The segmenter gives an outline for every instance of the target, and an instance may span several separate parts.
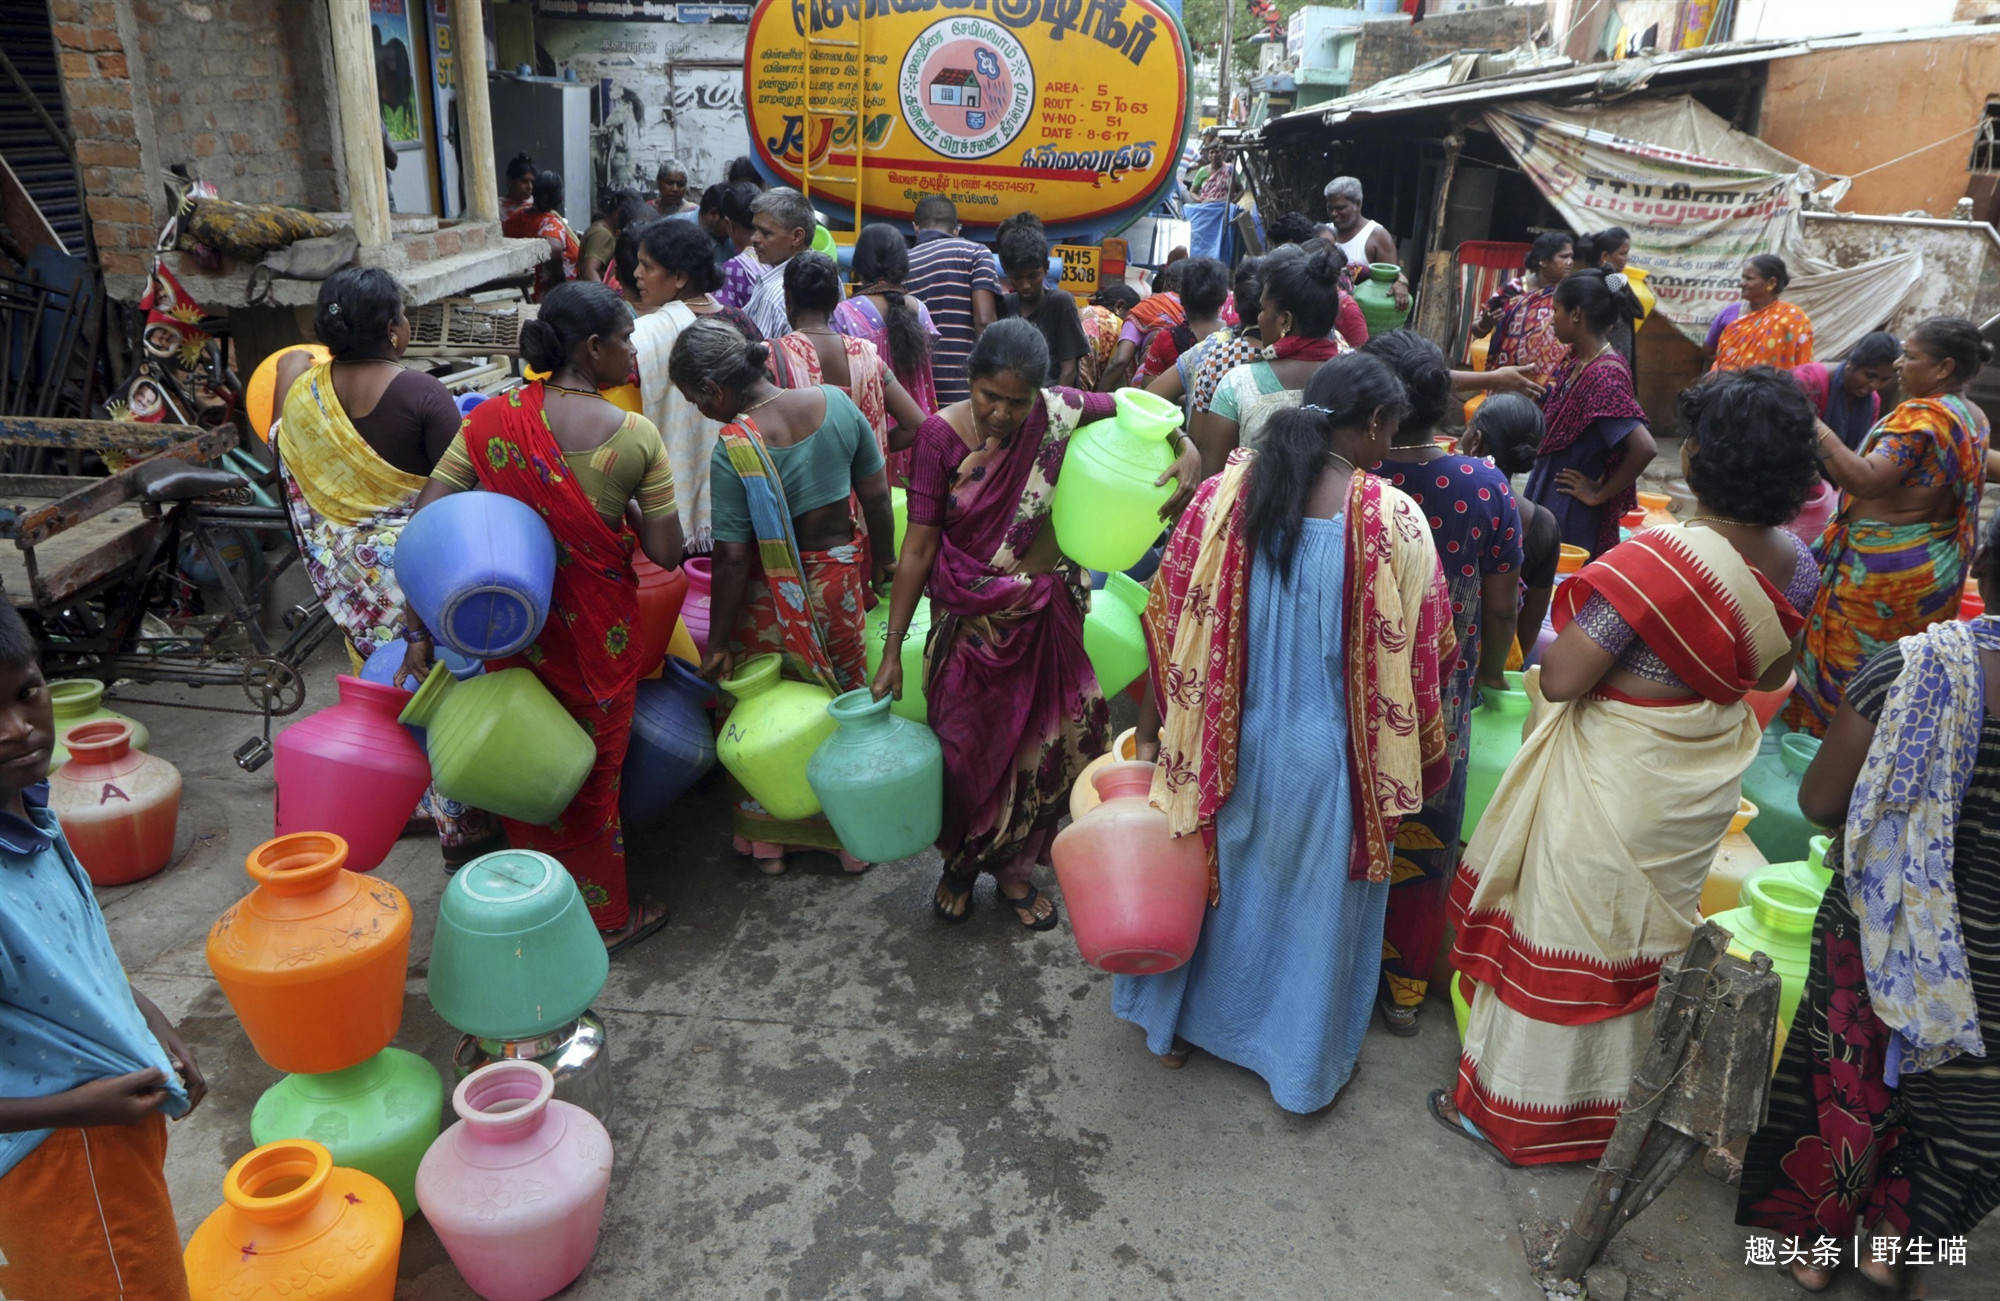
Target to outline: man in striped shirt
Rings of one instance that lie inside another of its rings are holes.
[[[915,207],[916,245],[909,253],[909,271],[903,287],[924,301],[940,336],[935,349],[933,367],[939,405],[970,399],[967,363],[976,337],[996,318],[1000,288],[989,253],[983,245],[961,237],[955,205],[943,196],[927,195]]]
[[[777,186],[761,194],[752,205],[752,244],[763,270],[743,308],[767,339],[776,339],[792,332],[786,309],[783,280],[785,264],[795,255],[809,249],[817,221],[809,202],[799,190]]]

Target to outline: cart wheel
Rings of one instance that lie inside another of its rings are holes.
[[[286,716],[298,710],[303,704],[305,687],[302,677],[288,663],[273,657],[261,657],[244,664],[242,675],[243,689],[250,702],[271,716]]]

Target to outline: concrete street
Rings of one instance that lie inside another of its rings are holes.
[[[929,914],[935,853],[850,878],[819,856],[772,880],[730,854],[722,789],[714,783],[684,799],[668,829],[633,845],[634,885],[671,903],[673,926],[617,960],[596,1007],[608,1023],[621,1102],[609,1122],[617,1153],[610,1207],[594,1265],[565,1296],[598,1301],[662,1298],[1536,1298],[1521,1234],[1565,1217],[1589,1177],[1583,1168],[1504,1169],[1435,1125],[1421,1106],[1425,1091],[1449,1081],[1457,1054],[1448,1005],[1433,1002],[1414,1041],[1371,1032],[1356,1081],[1330,1114],[1308,1120],[1279,1111],[1255,1075],[1199,1054],[1178,1074],[1159,1067],[1134,1029],[1110,1016],[1110,978],[1083,966],[1066,927],[1038,936],[1023,930],[983,883],[970,924],[947,928]],[[236,705],[233,693],[132,686],[110,704],[150,724],[156,750],[185,773],[180,855],[165,874],[102,896],[113,934],[134,981],[181,1021],[211,1084],[207,1104],[174,1130],[168,1173],[184,1236],[218,1203],[224,1169],[248,1149],[250,1108],[278,1075],[256,1058],[206,968],[202,945],[212,919],[250,887],[241,860],[271,830],[271,770],[244,775],[229,754],[256,726],[253,717],[131,704],[131,696]],[[1746,1269],[1732,1190],[1693,1168],[1614,1243],[1591,1294],[1604,1298],[1778,1298],[1799,1295],[1776,1271]],[[424,998],[425,963],[443,875],[434,840],[408,836],[378,871],[410,894],[418,917],[401,1044],[446,1069],[454,1037]],[[473,1297],[420,1217],[407,1226],[399,1295],[429,1301]],[[1971,1267],[1931,1282],[1933,1297],[2000,1297],[2000,1230],[1990,1223],[1970,1244]],[[330,653],[315,664],[308,709],[331,702],[338,660]],[[1848,1275],[1829,1295],[1849,1299],[1882,1295]]]

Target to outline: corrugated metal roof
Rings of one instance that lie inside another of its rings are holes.
[[[1659,77],[1677,81],[1723,68],[1765,63],[1827,49],[1970,36],[2000,30],[1987,23],[1963,23],[1946,26],[1808,39],[1726,43],[1684,51],[1581,65],[1562,57],[1557,67],[1539,67],[1450,85],[1438,80],[1449,75],[1451,56],[1445,56],[1352,95],[1292,111],[1264,125],[1259,135],[1426,110],[1587,91],[1613,97],[1640,89]]]

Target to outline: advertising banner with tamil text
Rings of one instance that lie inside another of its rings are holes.
[[[857,157],[864,171],[861,200],[866,215],[907,220],[918,197],[939,193],[953,200],[965,225],[990,227],[1015,211],[1034,211],[1054,235],[1118,230],[1170,185],[1187,121],[1189,76],[1186,45],[1175,16],[1153,0],[817,0],[762,0],[751,18],[744,86],[753,143],[760,164],[781,182],[809,190],[816,203],[852,210]]]
[[[1686,97],[1590,110],[1566,110],[1532,100],[1486,111],[1484,121],[1577,234],[1619,225],[1632,235],[1631,262],[1645,269],[1661,313],[1685,336],[1700,344],[1716,314],[1741,297],[1739,278],[1744,261],[1758,253],[1775,253],[1785,259],[1795,278],[1787,296],[1812,316],[1819,356],[1835,358],[1897,309],[1920,275],[1921,257],[1907,253],[1840,269],[1806,254],[1802,232],[1804,200],[1829,177],[1740,132]]]

